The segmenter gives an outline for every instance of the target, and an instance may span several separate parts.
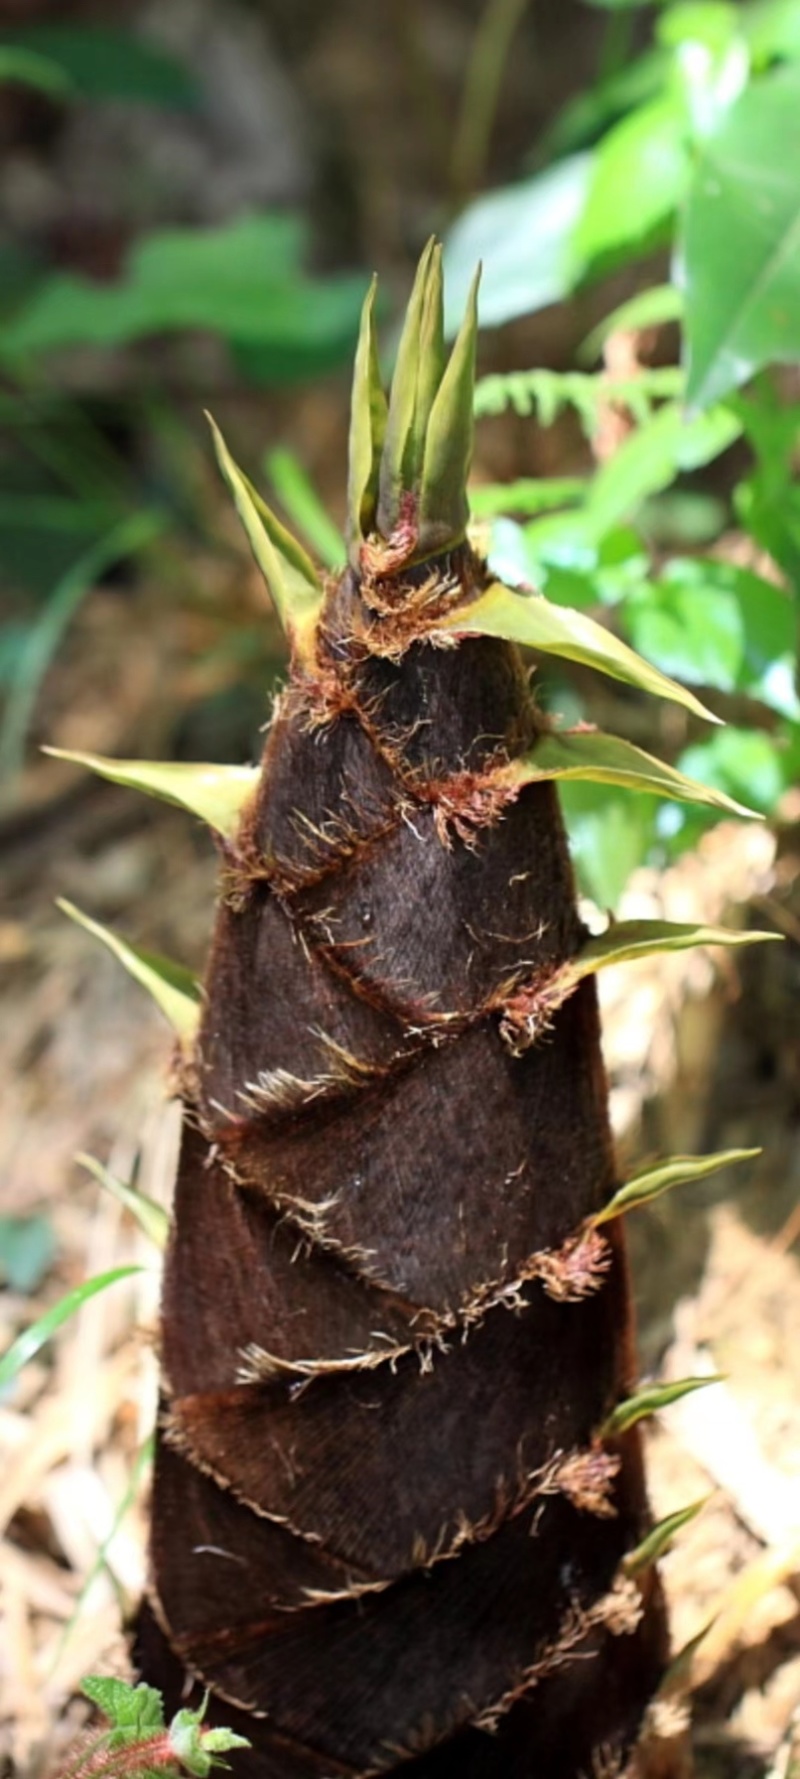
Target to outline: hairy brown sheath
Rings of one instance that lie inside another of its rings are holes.
[[[258,785],[224,843],[222,890],[196,1041],[183,1065],[186,1116],[162,1311],[163,1396],[153,1492],[150,1590],[135,1631],[138,1673],[163,1690],[168,1712],[211,1687],[210,1717],[247,1735],[253,1746],[230,1759],[240,1779],[337,1779],[402,1770],[407,1779],[567,1779],[622,1770],[665,1661],[665,1619],[654,1569],[626,1580],[622,1561],[649,1530],[637,1427],[611,1439],[601,1429],[635,1382],[622,1224],[590,1225],[616,1189],[593,976],[519,1035],[518,1009],[549,1005],[546,986],[586,942],[553,785],[531,781],[509,795],[497,768],[533,750],[546,730],[513,645],[443,624],[485,592],[488,576],[465,539],[475,312],[444,367],[439,250],[429,248],[419,272],[388,411],[377,378],[370,305],[359,349],[351,446],[350,567],[314,595],[314,570],[226,457],[223,465],[293,641],[291,674],[270,729]]]

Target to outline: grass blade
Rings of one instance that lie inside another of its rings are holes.
[[[18,1336],[0,1360],[0,1389],[4,1389],[13,1381],[24,1366],[83,1305],[96,1295],[120,1280],[147,1270],[139,1264],[129,1264],[96,1276],[70,1291]]]

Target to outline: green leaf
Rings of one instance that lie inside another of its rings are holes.
[[[693,471],[714,460],[741,436],[744,424],[733,413],[721,408],[687,421],[678,403],[666,403],[655,415],[628,438],[594,478],[582,519],[583,527],[588,537],[599,538],[613,526],[635,514],[647,498],[669,486],[678,474]]]
[[[112,782],[137,790],[187,809],[228,838],[235,834],[245,807],[255,790],[260,778],[260,768],[180,762],[157,762],[134,760],[120,760],[46,746],[45,753],[83,766]]]
[[[95,539],[69,566],[50,590],[40,616],[28,632],[18,658],[14,680],[0,731],[0,774],[12,774],[21,764],[26,736],[40,686],[66,630],[85,597],[108,569],[129,555],[150,545],[164,529],[166,519],[161,515],[146,510],[132,514],[114,526],[108,534]]]
[[[692,693],[656,670],[607,630],[582,613],[553,605],[537,595],[511,591],[500,583],[494,583],[478,599],[466,606],[453,609],[437,622],[437,628],[458,633],[490,635],[514,641],[538,651],[577,661],[648,693],[670,699],[709,721],[718,721]]]
[[[81,1681],[81,1691],[107,1717],[112,1732],[120,1732],[120,1736],[112,1736],[106,1745],[113,1747],[151,1735],[164,1727],[163,1701],[160,1692],[144,1683],[133,1686],[117,1678],[90,1676]]]
[[[537,514],[569,505],[580,500],[586,491],[586,479],[582,477],[555,477],[538,479],[524,478],[509,483],[474,485],[469,490],[470,509],[474,519],[479,520],[510,513]]]
[[[675,49],[686,43],[700,44],[715,55],[726,48],[739,29],[741,9],[725,0],[679,0],[664,9],[657,21],[656,34],[658,41],[668,49]]]
[[[306,231],[297,217],[275,214],[238,217],[217,227],[173,229],[144,235],[130,251],[121,278],[101,283],[73,274],[54,274],[44,279],[3,330],[2,349],[5,357],[31,356],[82,343],[95,347],[117,346],[138,338],[174,330],[204,329],[238,344],[271,351],[270,371],[285,378],[287,362],[295,376],[347,354],[355,337],[364,287],[363,277],[339,276],[314,281],[303,275],[301,263]]]
[[[477,300],[481,271],[480,265],[473,277],[461,326],[432,404],[425,435],[419,501],[420,548],[431,553],[458,543],[466,533],[469,511],[466,491],[473,446],[473,410],[478,322]]]
[[[347,536],[354,567],[358,568],[360,544],[374,528],[376,521],[381,459],[386,432],[388,406],[381,379],[374,310],[378,278],[373,277],[362,311],[360,330],[355,357],[351,400],[348,463]]]
[[[774,60],[800,58],[800,13],[795,0],[760,0],[760,3],[749,5],[740,12],[739,26],[748,43],[753,63],[763,66]]]
[[[118,959],[131,976],[148,991],[184,1043],[189,1043],[195,1036],[200,1014],[200,997],[198,984],[189,970],[171,960],[129,944],[116,934],[88,917],[65,899],[59,898],[56,905],[72,919],[105,945]]]
[[[66,88],[85,98],[126,100],[172,107],[190,108],[198,102],[198,89],[188,70],[180,62],[138,34],[114,28],[71,21],[64,25],[43,23],[3,32],[0,38],[0,53],[13,50],[54,63]]]
[[[734,1149],[703,1156],[681,1156],[671,1157],[633,1176],[616,1192],[608,1203],[590,1219],[594,1227],[598,1226],[643,1205],[650,1203],[675,1186],[706,1178],[716,1172],[741,1161],[755,1159],[761,1152],[760,1148],[750,1149]]]
[[[284,629],[290,637],[300,659],[313,659],[316,632],[324,595],[315,567],[303,548],[275,516],[231,457],[221,433],[212,418],[208,416],[219,467],[231,493],[256,562],[263,575]]]
[[[739,521],[783,569],[790,586],[800,581],[800,492],[796,485],[796,459],[800,430],[800,410],[795,403],[786,404],[768,379],[761,377],[751,397],[735,396],[729,403],[742,419],[748,441],[754,449],[756,460],[749,475],[734,489],[734,508]]]
[[[778,940],[782,935],[760,931],[727,929],[710,926],[652,920],[614,922],[603,934],[591,937],[578,954],[558,971],[557,983],[569,992],[584,977],[612,965],[634,961],[645,956],[679,951],[703,945],[718,945],[733,947],[745,944]]]
[[[569,780],[559,787],[559,797],[567,828],[570,850],[582,892],[592,898],[599,908],[611,910],[615,907],[633,870],[646,860],[656,839],[655,820],[660,805],[655,797],[643,795],[629,797],[627,792]]]
[[[481,291],[481,326],[494,327],[560,300],[571,288],[568,267],[570,236],[583,207],[592,165],[590,154],[573,155],[531,179],[481,197],[464,210],[446,238],[444,260],[447,297],[445,316],[445,333],[454,334],[463,313],[476,263],[483,262],[485,268]]]
[[[236,1748],[252,1746],[248,1740],[225,1728],[203,1730],[202,1723],[206,1700],[200,1710],[182,1709],[174,1716],[169,1727],[169,1743],[176,1759],[196,1779],[206,1779],[213,1768],[228,1765],[218,1757],[222,1753]]]
[[[48,1216],[38,1215],[28,1217],[0,1216],[0,1278],[6,1281],[12,1290],[26,1295],[36,1290],[46,1275],[54,1258],[56,1247],[52,1226]]]
[[[553,122],[538,139],[537,154],[545,162],[557,161],[564,155],[593,145],[612,125],[648,100],[662,93],[670,73],[670,59],[662,48],[652,49],[620,66],[616,66],[588,88],[568,100]]]
[[[84,1153],[77,1153],[76,1160],[131,1213],[147,1237],[162,1251],[166,1248],[170,1226],[169,1217],[161,1205],[129,1184],[124,1182],[94,1158]]]
[[[25,1364],[49,1341],[57,1330],[90,1299],[118,1281],[144,1271],[141,1265],[126,1265],[97,1276],[70,1291],[38,1319],[21,1333],[0,1359],[0,1389],[5,1389],[16,1377]]]
[[[638,1575],[653,1565],[670,1547],[679,1531],[698,1515],[710,1497],[706,1496],[685,1508],[667,1516],[656,1524],[640,1544],[625,1557],[622,1566],[624,1573],[630,1577]]]
[[[800,718],[800,706],[793,682],[796,653],[797,616],[792,600],[783,589],[732,563],[697,557],[677,558],[667,564],[658,582],[646,582],[625,595],[621,608],[622,622],[631,644],[666,672],[692,684],[706,685],[727,693],[742,691],[792,719]]]
[[[707,685],[723,692],[745,692],[790,719],[800,718],[800,705],[793,681],[796,656],[796,611],[788,592],[749,570],[705,557],[675,557],[657,579],[625,597],[619,610],[631,644],[665,671],[693,685]]]
[[[701,783],[689,778],[625,740],[595,730],[550,733],[540,739],[533,749],[497,772],[498,780],[520,785],[541,780],[585,780],[621,786],[683,801],[709,805],[739,816],[757,818],[755,812]]]
[[[617,1436],[627,1431],[641,1420],[656,1414],[688,1394],[711,1385],[724,1381],[721,1376],[713,1375],[683,1379],[668,1383],[644,1385],[632,1396],[619,1403],[603,1425],[600,1436],[604,1438]]]
[[[608,252],[622,248],[635,250],[646,243],[655,228],[674,214],[686,187],[690,170],[684,109],[673,97],[659,97],[626,117],[605,135],[596,153],[585,204],[571,242],[574,267],[581,273]]]
[[[265,454],[264,466],[279,499],[294,525],[305,534],[306,538],[323,562],[332,569],[341,569],[346,561],[346,552],[343,538],[322,503],[311,481],[296,455],[287,448],[278,447]]]
[[[800,67],[792,64],[753,84],[723,117],[705,143],[689,193],[683,234],[686,298],[686,334],[688,358],[687,401],[696,408],[704,408],[747,380],[761,366],[776,362],[795,362],[800,356],[800,190],[795,172],[800,156]]]
[[[598,605],[615,606],[631,588],[638,588],[649,569],[649,560],[638,532],[628,525],[615,526],[598,539],[589,538],[583,531],[583,514],[579,507],[571,512],[534,519],[523,527],[508,519],[497,519],[491,529],[488,563],[491,574],[507,585],[536,590],[554,604],[592,612]]]
[[[776,739],[760,731],[730,726],[714,737],[712,743],[698,743],[685,750],[680,757],[679,766],[700,775],[719,790],[747,796],[752,805],[766,815],[771,815],[784,789],[794,782],[794,763],[790,749],[785,755]]]
[[[73,85],[66,71],[56,62],[30,49],[14,46],[0,39],[0,84],[15,83],[26,85],[40,90],[55,98],[67,96],[73,91]]]
[[[399,521],[403,493],[418,491],[426,432],[435,393],[444,368],[442,252],[432,236],[421,254],[406,311],[392,379],[383,449],[380,462],[377,530],[387,539]],[[430,363],[425,358],[426,344],[430,350]]]
[[[609,402],[625,406],[640,426],[649,419],[655,401],[683,394],[684,374],[677,366],[645,367],[630,377],[612,377],[604,370],[594,372],[558,371],[543,369],[495,373],[482,378],[475,388],[475,415],[498,414],[510,408],[523,417],[536,412],[540,426],[551,426],[565,406],[572,406],[576,410],[585,434],[591,439],[596,435]]]

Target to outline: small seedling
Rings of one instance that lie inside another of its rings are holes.
[[[98,1730],[91,1730],[79,1743],[59,1772],[58,1779],[135,1779],[148,1779],[152,1776],[191,1774],[196,1779],[206,1779],[213,1769],[228,1767],[222,1756],[231,1749],[250,1746],[246,1739],[225,1728],[203,1728],[207,1696],[197,1710],[181,1709],[166,1724],[161,1693],[145,1683],[134,1686],[119,1679],[91,1676],[82,1681],[82,1692],[97,1707],[106,1723]]]

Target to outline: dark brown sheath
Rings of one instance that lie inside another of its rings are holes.
[[[479,597],[488,578],[463,537],[474,323],[454,350],[458,373],[424,377],[427,351],[440,349],[438,254],[423,262],[409,326],[417,358],[402,348],[387,423],[375,387],[371,313],[363,339],[351,459],[351,567],[324,588],[310,621],[296,602],[299,551],[260,506],[274,576],[284,567],[293,667],[269,733],[258,787],[225,849],[223,884],[197,1041],[186,1075],[184,1136],[162,1304],[163,1399],[153,1493],[150,1595],[137,1623],[136,1665],[173,1710],[211,1688],[209,1718],[247,1734],[253,1747],[230,1758],[241,1779],[346,1779],[401,1770],[407,1779],[567,1779],[622,1770],[663,1667],[666,1631],[654,1569],[627,1578],[622,1563],[649,1528],[637,1430],[602,1438],[603,1422],[635,1383],[621,1223],[594,1232],[587,1221],[616,1189],[593,978],[589,977],[539,1025],[519,1015],[584,943],[556,793],[547,782],[504,793],[497,768],[534,748],[545,729],[513,645],[443,629],[443,618]],[[449,424],[453,439],[449,482],[429,440]],[[371,442],[361,486],[357,478],[359,412]],[[256,499],[239,477],[237,503]]]

